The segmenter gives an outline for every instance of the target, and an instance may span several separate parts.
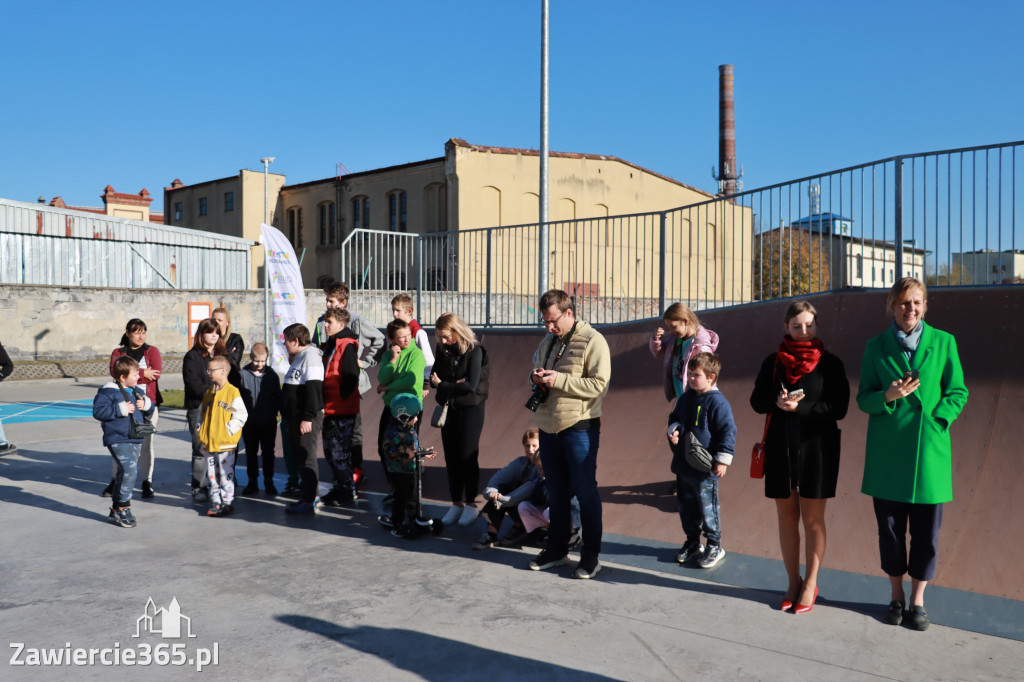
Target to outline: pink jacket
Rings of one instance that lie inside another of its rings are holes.
[[[663,379],[666,398],[670,402],[676,399],[674,383],[672,375],[672,350],[677,338],[671,331],[666,333],[660,341],[655,338],[656,332],[652,332],[649,342],[649,350],[655,358],[663,358]],[[702,352],[715,352],[719,344],[719,337],[714,331],[706,329],[702,326],[698,326],[697,331],[692,342],[689,347],[683,368],[695,354]],[[685,376],[680,377],[686,387]]]
[[[148,368],[162,371],[162,358],[158,349],[154,346],[146,344],[144,355]],[[157,380],[151,381],[140,376],[138,384],[145,392],[147,396],[154,404],[158,404],[158,387]],[[110,367],[112,372],[114,361],[119,357],[126,354],[124,346],[113,349],[110,359]]]

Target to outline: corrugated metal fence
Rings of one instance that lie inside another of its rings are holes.
[[[28,203],[0,199],[0,283],[98,287],[141,288],[172,288],[226,290],[250,288],[250,266],[253,241],[211,233]]]

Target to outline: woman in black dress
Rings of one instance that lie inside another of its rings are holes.
[[[835,496],[840,454],[840,431],[836,422],[846,416],[849,402],[849,385],[845,369],[839,358],[825,350],[817,335],[816,310],[809,302],[800,300],[790,304],[785,316],[785,336],[777,351],[764,359],[749,402],[756,412],[769,415],[765,447],[765,494],[776,501],[781,549],[789,583],[781,605],[782,610],[804,613],[811,611],[818,593],[817,577],[826,548],[825,510],[827,499]],[[806,575],[800,579],[800,523],[804,528]]]

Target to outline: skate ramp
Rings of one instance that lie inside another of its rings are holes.
[[[970,395],[966,409],[952,427],[955,500],[946,505],[936,585],[1018,600],[1024,599],[1020,566],[1024,564],[1024,472],[1020,448],[1024,435],[1024,356],[1019,340],[1024,288],[1004,287],[935,290],[929,294],[928,322],[955,335]],[[647,339],[657,321],[602,329],[613,353],[611,389],[604,403],[598,473],[606,532],[660,541],[682,543],[669,468],[671,456],[664,434],[671,405],[664,398],[660,374],[662,364],[647,351]],[[711,311],[701,315],[702,324],[720,333],[723,368],[719,387],[732,404],[738,428],[736,461],[721,485],[723,544],[730,552],[779,559],[774,503],[763,495],[763,481],[748,478],[750,447],[761,438],[764,420],[749,407],[749,397],[760,362],[780,343],[787,300]],[[886,329],[885,291],[850,291],[809,297],[819,312],[819,334],[828,349],[844,361],[852,388],[849,414],[841,423],[843,443],[837,497],[829,502],[827,568],[879,576],[875,523],[870,498],[860,493],[867,419],[855,403],[861,355],[866,341]],[[481,446],[481,491],[491,473],[519,455],[521,433],[532,424],[532,414],[523,407],[529,393],[528,375],[541,332],[489,331],[480,335],[491,360],[491,388]],[[432,499],[449,500],[442,454],[425,471],[425,495]],[[375,395],[362,403],[369,444],[374,442],[382,402]],[[442,451],[439,430],[423,424],[422,441]],[[383,477],[371,448],[365,458],[377,490]],[[427,416],[435,404],[431,395],[426,400]]]

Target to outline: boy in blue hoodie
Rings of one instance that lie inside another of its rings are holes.
[[[716,383],[722,366],[716,353],[701,352],[687,362],[687,381],[690,389],[682,394],[669,418],[668,437],[674,448],[671,470],[677,476],[677,507],[686,541],[675,558],[681,564],[695,559],[702,568],[712,568],[726,555],[721,545],[720,513],[718,487],[732,461],[735,446],[736,428],[730,404],[717,388]],[[689,433],[711,456],[710,470],[703,468],[698,470],[687,461],[686,451],[690,444]],[[700,538],[702,530],[707,540],[707,549],[701,547]]]
[[[139,459],[144,436],[132,437],[130,421],[143,425],[146,417],[151,417],[155,406],[143,392],[136,389],[140,374],[138,361],[126,355],[115,359],[112,368],[112,376],[116,378],[116,382],[108,382],[101,387],[94,398],[93,416],[102,423],[103,443],[108,449],[116,464],[116,471],[112,493],[112,504],[109,515],[110,520],[117,525],[126,528],[136,527],[137,523],[130,509],[131,498],[137,475]]]

